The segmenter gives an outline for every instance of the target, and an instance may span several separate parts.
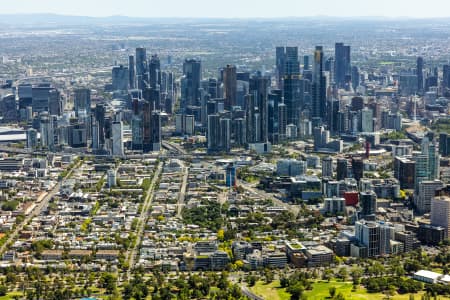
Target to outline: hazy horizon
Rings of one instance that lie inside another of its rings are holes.
[[[414,18],[443,18],[450,17],[450,4],[444,0],[430,0],[425,2],[401,0],[395,1],[381,0],[368,3],[357,0],[344,0],[340,1],[324,0],[315,2],[302,0],[261,0],[256,3],[246,3],[239,0],[229,0],[225,3],[212,5],[210,1],[204,0],[175,0],[164,2],[160,2],[140,0],[130,0],[126,2],[115,0],[99,0],[95,1],[81,0],[74,2],[51,0],[26,0],[10,2],[0,0],[4,9],[0,14],[6,15],[23,14],[55,14],[69,16],[104,17],[118,16],[142,18],[273,18],[306,17],[333,17],[348,18],[357,17]]]

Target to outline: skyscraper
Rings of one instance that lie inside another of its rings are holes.
[[[362,218],[376,214],[377,208],[377,197],[375,193],[373,192],[362,192],[361,191],[360,196],[361,214]]]
[[[285,57],[286,59],[285,51],[285,47],[276,47],[276,61],[277,81],[277,85],[279,89],[283,89],[283,82],[285,63]]]
[[[256,75],[250,79],[250,88],[249,86],[250,93],[254,98],[254,103],[257,108],[258,113],[255,117],[256,124],[257,140],[254,142],[266,143],[268,140],[268,94],[270,86],[270,78],[265,76],[260,75]],[[257,121],[259,117],[259,122]]]
[[[91,147],[94,152],[99,150],[100,149],[99,132],[99,126],[97,121],[92,115],[91,117],[91,131],[92,135],[91,142]]]
[[[439,178],[439,169],[440,157],[436,145],[434,141],[430,141],[428,137],[424,137],[422,141],[421,148],[421,154],[416,156],[415,161],[416,161],[415,174],[415,188],[417,192],[419,183],[424,180],[433,180]]]
[[[220,147],[220,151],[226,152],[230,152],[231,148],[231,120],[227,118],[224,118],[220,120],[220,141],[219,143]]]
[[[367,108],[363,108],[360,112],[360,123],[361,121],[360,127],[360,131],[364,133],[369,133],[374,131],[373,120],[373,110],[366,107]]]
[[[143,129],[142,116],[140,115],[134,115],[132,118],[131,124],[132,134],[132,139],[131,144],[132,150],[143,150]]]
[[[197,105],[200,98],[200,93],[201,69],[201,61],[193,59],[186,59],[183,65],[183,77],[181,81],[181,108],[185,110],[188,105]]]
[[[37,130],[33,128],[29,128],[26,132],[26,147],[29,149],[34,149],[38,146]]]
[[[32,105],[33,113],[48,112],[49,110],[49,100],[51,91],[55,89],[49,85],[51,84],[40,84],[37,86],[33,86],[32,89]]]
[[[161,114],[161,112],[159,111],[153,111],[151,117],[151,137],[150,141],[151,145],[151,151],[161,151],[162,135]]]
[[[130,55],[129,58],[129,62],[128,66],[129,72],[129,85],[130,89],[135,89],[136,87],[136,73],[135,64],[135,60],[133,55]]]
[[[40,136],[41,146],[46,149],[51,150],[55,149],[54,148],[54,128],[53,123],[50,116],[49,116],[48,112],[44,112],[40,114]]]
[[[283,88],[284,92],[284,102],[287,107],[287,123],[296,125],[298,128],[300,114],[303,104],[301,100],[302,96],[301,94],[303,91],[300,86],[300,65],[298,57],[298,47],[286,47],[284,66],[283,82],[284,82]]]
[[[362,158],[360,157],[352,157],[352,166],[353,176],[357,181],[361,180],[362,177],[363,179],[364,167],[364,163]]]
[[[236,106],[237,88],[237,78],[236,67],[232,65],[227,65],[224,70],[223,72],[224,94],[225,101],[224,102],[224,108],[227,110],[231,111],[232,106]]]
[[[160,89],[161,81],[161,73],[160,60],[157,54],[153,55],[152,55],[150,60],[148,64],[149,82],[151,88],[158,90]]]
[[[338,158],[337,163],[337,180],[343,180],[348,177],[348,160],[344,158]]]
[[[351,78],[353,90],[357,91],[356,90],[357,88],[360,84],[360,75],[359,70],[357,66],[354,66],[352,67]]]
[[[287,140],[286,139],[287,121],[287,107],[284,103],[280,103],[278,106],[278,132],[279,136],[278,140],[281,141]]]
[[[137,88],[142,89],[144,88],[145,75],[147,72],[147,60],[146,49],[141,47],[137,48],[136,47],[136,52],[135,61],[136,65],[135,66],[136,70]]]
[[[122,156],[124,155],[123,134],[123,126],[122,121],[118,120],[117,120],[112,123],[112,155],[115,156]]]
[[[442,86],[444,90],[450,88],[450,65],[444,65],[443,68],[443,86]]]
[[[99,143],[101,149],[105,144],[105,130],[106,124],[105,120],[106,110],[104,105],[102,104],[97,104],[95,108],[95,119],[96,119],[98,123],[99,139]]]
[[[219,150],[220,148],[220,116],[216,114],[210,114],[212,115],[208,115],[207,134],[207,147],[209,152],[214,152]]]
[[[316,49],[314,53],[313,73],[312,92],[312,117],[320,123],[324,120],[326,113],[326,78],[323,73],[323,46],[316,46]],[[313,124],[314,128],[315,127],[321,124]]]
[[[424,61],[422,57],[418,57],[417,60],[416,72],[417,76],[418,89],[419,93],[423,93],[424,88],[424,84],[423,71]]]
[[[279,111],[279,107],[282,103],[282,90],[272,90],[268,97],[268,133],[269,137],[268,138],[271,143],[275,144],[279,142],[279,118],[280,116]]]
[[[113,90],[118,90],[125,91],[128,89],[129,81],[129,74],[128,67],[125,67],[122,65],[114,67],[113,66],[112,73],[112,86]]]
[[[440,133],[439,138],[439,153],[443,156],[449,156],[450,154],[450,136],[446,133]]]
[[[335,82],[338,88],[346,88],[346,85],[350,83],[345,79],[351,75],[350,46],[346,46],[342,43],[336,43],[335,46]]]
[[[331,157],[324,157],[322,160],[322,177],[325,178],[327,177],[330,178],[333,176],[333,161]]]
[[[431,225],[436,226],[441,226],[445,228],[445,236],[447,239],[450,235],[450,197],[444,196],[439,197],[434,197],[431,202],[431,215],[430,213],[431,221]]]
[[[368,257],[374,257],[380,255],[380,229],[377,223],[373,222],[368,222],[363,220],[355,222],[355,235],[357,240],[362,244],[367,247],[368,251]]]
[[[432,200],[435,196],[437,190],[441,189],[443,187],[443,183],[439,180],[424,180],[419,183],[418,189],[414,197],[414,204],[418,213],[422,214],[431,212],[431,204]]]
[[[77,117],[80,116],[89,116],[91,111],[91,93],[90,89],[84,88],[79,88],[74,91],[74,110]]]

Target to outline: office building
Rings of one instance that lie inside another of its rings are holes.
[[[90,115],[91,111],[91,93],[90,89],[84,88],[79,88],[74,91],[74,107],[75,115],[78,117],[87,117]]]
[[[417,82],[418,86],[417,89],[420,94],[423,94],[424,88],[424,80],[423,73],[424,61],[422,57],[418,57],[417,59],[416,68]]]
[[[380,255],[380,228],[378,224],[374,222],[370,222],[363,220],[355,222],[355,234],[357,241],[363,245],[367,248],[367,257],[375,257]]]
[[[49,85],[51,84],[40,84],[37,86],[33,86],[32,89],[32,109],[33,113],[49,112],[49,101],[51,92],[55,90],[54,88]],[[20,99],[19,101],[19,107],[20,105]]]
[[[114,156],[122,156],[124,155],[124,151],[123,130],[123,126],[122,121],[114,121],[112,124],[112,149],[111,154]]]
[[[431,204],[432,200],[435,196],[437,190],[441,189],[443,187],[443,183],[439,180],[435,180],[431,181],[427,180],[422,180],[419,184],[418,190],[414,197],[414,204],[418,213],[422,214],[431,212]]]
[[[216,114],[210,114],[212,115],[208,115],[207,134],[207,147],[209,152],[213,152],[221,150],[220,149],[220,116]]]
[[[276,47],[276,63],[277,81],[277,85],[278,89],[283,89],[283,79],[285,72],[284,72],[286,56],[285,49],[285,47]]]
[[[142,116],[140,115],[133,115],[131,122],[131,129],[132,133],[131,148],[133,150],[143,150],[143,127]]]
[[[287,124],[293,124],[299,127],[299,119],[301,110],[303,105],[302,101],[303,95],[303,89],[301,88],[300,73],[300,64],[298,54],[298,47],[277,47],[277,57],[278,81],[279,89],[283,90],[284,94],[284,103],[286,106],[287,120]]]
[[[442,87],[444,91],[449,88],[450,88],[450,65],[444,65],[443,68],[443,76]]]
[[[431,203],[431,215],[430,213],[431,221],[431,225],[443,227],[445,231],[445,237],[448,238],[450,233],[450,197],[446,196],[440,196],[436,197],[433,197]]]
[[[352,68],[351,75],[352,87],[355,92],[360,85],[360,74],[359,70],[357,66],[353,66]]]
[[[345,210],[345,199],[343,198],[338,197],[334,197],[332,198],[325,198],[324,201],[324,211],[325,213],[334,214],[343,214]]]
[[[130,55],[129,58],[128,71],[129,69],[129,88],[131,89],[135,89],[136,87],[136,73],[135,64],[135,60],[134,56]]]
[[[183,76],[181,80],[181,109],[184,110],[190,105],[198,105],[200,98],[200,92],[201,70],[201,61],[193,59],[186,59],[183,65]]]
[[[87,147],[87,127],[85,123],[76,123],[69,126],[68,127],[68,138],[67,136],[68,145],[72,147],[73,148],[82,148]]]
[[[335,82],[338,88],[347,88],[350,83],[348,79],[350,79],[351,73],[351,63],[350,50],[350,46],[346,46],[342,43],[336,43],[335,46],[335,65],[334,63]]]
[[[443,242],[448,234],[445,232],[448,232],[448,228],[445,228],[441,226],[433,226],[429,224],[420,224],[418,230],[417,237],[421,242],[422,243],[428,245],[436,246]],[[432,205],[432,211],[433,209],[433,203]]]
[[[333,161],[332,157],[324,157],[322,160],[322,177],[325,178],[329,178],[333,177]]]
[[[405,189],[414,189],[414,185],[416,162],[409,157],[396,156],[394,159],[394,177],[398,180],[400,184],[400,188]]]
[[[223,118],[221,119],[220,120],[220,141],[219,139],[220,150],[227,153],[231,151],[231,120],[227,118]]]
[[[450,154],[450,135],[446,133],[440,133],[439,136],[439,153],[443,156],[449,156]]]
[[[124,91],[128,90],[129,82],[129,74],[128,67],[125,67],[122,65],[114,67],[113,66],[112,73],[112,89],[115,91],[119,90],[120,91]]]
[[[323,46],[316,46],[314,54],[313,70],[312,93],[312,116],[315,120],[319,120],[319,123],[324,120],[326,112],[326,78],[324,74],[323,67]],[[312,124],[316,126],[321,124]]]
[[[234,141],[234,145],[237,147],[243,147],[247,144],[247,140],[246,139],[247,135],[246,122],[244,118],[238,118],[233,120],[232,125],[232,134]]]
[[[370,109],[366,107],[367,108],[363,108],[360,112],[360,121],[361,123],[360,128],[360,132],[366,133],[370,133],[374,131],[374,126],[373,118],[374,118],[372,109]]]
[[[40,114],[40,139],[41,145],[44,149],[53,150],[54,148],[54,128],[51,116],[46,112],[44,112]]]
[[[399,231],[395,232],[395,240],[400,242],[403,243],[403,251],[405,252],[409,252],[415,249],[420,246],[420,242],[416,239],[416,234],[410,231]]]
[[[346,179],[348,176],[348,160],[344,158],[338,158],[337,163],[337,167],[336,172],[337,170],[337,178],[336,178],[338,181]]]
[[[395,239],[395,235],[396,231],[394,226],[392,224],[388,223],[380,222],[378,225],[380,229],[380,255],[386,255],[391,254],[391,241]]]
[[[277,175],[282,176],[296,177],[297,176],[304,175],[306,172],[307,166],[305,161],[300,161],[292,159],[282,159],[277,161]]]
[[[36,130],[32,128],[26,130],[26,147],[29,149],[35,149],[38,145],[38,143],[37,130]]]
[[[161,113],[160,111],[159,111],[153,111],[151,115],[151,126],[150,147],[150,151],[161,151],[162,135]]]
[[[352,157],[352,166],[353,178],[358,181],[360,181],[362,177],[363,179],[364,173],[364,162],[362,158],[363,157]]]
[[[155,54],[156,55],[152,55],[148,63],[148,79],[150,87],[151,88],[155,90],[160,90],[161,82],[161,72],[160,61],[159,57]]]
[[[259,74],[250,78],[249,88],[249,92],[253,99],[252,99],[254,107],[253,113],[254,113],[253,119],[255,128],[254,137],[254,142],[259,143],[267,143],[268,139],[268,95],[270,87],[271,82],[269,77],[263,76],[259,75]]]
[[[227,188],[228,187],[234,187],[236,186],[237,176],[237,167],[233,164],[229,164],[226,168],[226,177],[225,179]]]
[[[233,106],[236,106],[237,102],[237,73],[236,66],[232,65],[228,65],[224,68],[223,73],[224,95],[224,109],[230,111]]]
[[[401,74],[399,78],[399,94],[402,96],[410,96],[416,94],[418,91],[418,78],[416,74]]]
[[[333,251],[325,246],[321,245],[316,245],[318,246],[312,246],[307,248],[304,252],[306,257],[307,257],[308,263],[308,267],[317,267],[331,265],[329,264],[333,263],[334,255]]]
[[[136,47],[135,64],[136,74],[137,88],[142,90],[145,86],[146,77],[147,71],[147,58],[146,49],[141,47],[137,48]]]
[[[359,198],[361,210],[360,212],[361,214],[362,219],[363,218],[367,216],[372,216],[376,214],[377,210],[377,197],[375,193],[370,191],[368,192],[361,192]]]

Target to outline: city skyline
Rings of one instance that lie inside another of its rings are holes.
[[[429,0],[426,6],[422,5],[417,1],[410,1],[402,0],[393,2],[385,0],[370,3],[353,0],[347,0],[338,2],[327,0],[316,2],[285,0],[274,2],[268,0],[258,1],[258,7],[251,3],[243,4],[236,0],[229,0],[226,6],[212,6],[207,0],[183,1],[177,0],[169,2],[160,2],[156,3],[140,0],[133,0],[125,7],[116,0],[110,1],[102,0],[94,2],[82,0],[72,4],[65,1],[46,0],[40,1],[25,0],[18,2],[9,2],[5,7],[3,14],[37,14],[46,13],[76,16],[103,17],[114,16],[142,17],[147,18],[271,18],[296,17],[316,17],[320,16],[339,17],[383,17],[394,18],[398,17],[421,18],[441,18],[450,17],[449,9],[450,4],[442,0]]]

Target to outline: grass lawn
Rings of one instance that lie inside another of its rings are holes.
[[[346,299],[365,300],[381,300],[385,298],[385,295],[381,293],[368,293],[364,288],[360,288],[352,293],[352,282],[329,281],[331,282],[319,281],[313,284],[313,291],[306,291],[305,294],[308,298],[313,300],[326,299],[329,297],[329,288],[333,286],[336,287],[336,294],[342,293]],[[390,298],[393,300],[409,300],[409,293],[404,295],[396,295]],[[415,295],[415,299],[419,300],[423,293],[418,293],[420,294]]]
[[[348,282],[330,281],[331,282],[318,281],[313,284],[313,290],[304,292],[308,299],[315,300],[329,299],[329,288],[333,286],[336,287],[336,293],[342,293],[346,299],[363,300],[384,300],[385,295],[380,293],[372,294],[368,293],[363,287],[352,293],[352,282]],[[290,294],[280,287],[279,281],[275,281],[269,284],[266,284],[259,280],[250,290],[257,295],[269,300],[290,300]],[[409,300],[409,293],[404,295],[396,295],[390,298],[393,300]],[[420,293],[414,296],[416,300],[420,300],[420,296],[424,293]],[[439,299],[450,299],[442,297]]]
[[[0,300],[12,300],[14,299],[13,296],[22,296],[22,293],[20,292],[11,292],[4,296],[0,296]]]
[[[255,286],[249,288],[252,292],[266,299],[275,300],[289,300],[290,298],[290,294],[285,291],[285,289],[280,287],[279,281],[274,281],[270,284],[266,284],[262,281],[258,281],[255,285]]]

